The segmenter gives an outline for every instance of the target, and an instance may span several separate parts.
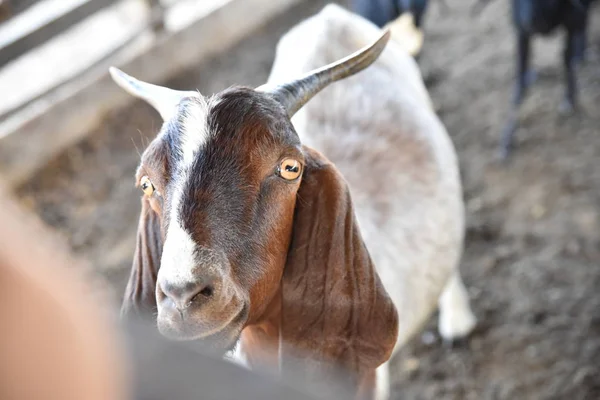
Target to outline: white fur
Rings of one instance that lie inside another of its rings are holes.
[[[199,95],[195,101],[188,103],[186,112],[184,116],[183,125],[180,134],[180,145],[183,157],[181,168],[188,170],[193,162],[198,151],[208,139],[209,135],[207,123],[207,105],[205,99]]]
[[[476,318],[470,309],[468,293],[457,271],[447,284],[439,300],[440,312],[438,329],[443,339],[451,341],[452,339],[464,337],[470,333],[474,328],[476,324]]]
[[[446,340],[467,334],[474,328],[475,321],[458,269],[462,253],[465,224],[461,182],[455,149],[445,128],[435,113],[417,64],[401,46],[391,40],[378,60],[371,66],[356,75],[330,85],[311,100],[291,119],[303,143],[320,151],[334,163],[349,184],[361,233],[381,279],[399,314],[399,333],[394,354],[421,329],[435,310],[439,299],[441,310],[440,329]],[[342,58],[371,43],[383,32],[370,22],[331,3],[319,13],[294,27],[279,40],[269,84],[284,82]],[[389,360],[377,369],[378,399],[389,398]]]
[[[182,226],[180,212],[180,206],[185,185],[190,178],[191,168],[197,153],[205,143],[208,137],[207,116],[207,106],[205,100],[199,96],[198,101],[190,102],[183,119],[182,128],[180,132],[180,148],[182,155],[182,159],[176,167],[178,171],[176,181],[173,188],[170,212],[170,219],[166,234],[158,277],[160,279],[175,285],[195,281],[192,272],[196,263],[194,255],[197,246],[188,232]]]
[[[245,355],[240,345],[238,344],[233,350],[225,354],[224,359],[235,364],[243,367],[247,369],[250,369]]]
[[[389,398],[390,392],[389,363],[385,363],[376,368],[376,385],[375,400],[385,400]]]
[[[188,282],[193,282],[194,278],[192,272],[195,265],[194,252],[196,248],[196,244],[192,239],[188,232],[183,228],[178,220],[171,217],[171,221],[168,229],[161,259],[161,265],[158,274],[159,281],[168,282],[175,285],[179,284],[182,285]]]

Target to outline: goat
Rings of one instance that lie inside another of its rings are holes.
[[[464,207],[456,154],[450,138],[435,112],[415,61],[392,42],[373,65],[358,76],[349,78],[324,90],[294,116],[292,121],[302,142],[320,151],[337,167],[348,182],[362,236],[384,285],[399,312],[399,332],[394,353],[419,330],[434,310],[438,297],[440,308],[439,331],[444,339],[450,340],[468,335],[476,324],[458,268],[464,235]],[[379,29],[367,20],[336,5],[329,5],[319,14],[295,27],[280,39],[269,82],[283,81],[331,61],[380,34]],[[389,385],[386,381],[388,366],[387,362],[378,369],[379,398],[386,398]]]
[[[463,211],[455,155],[443,126],[435,116],[414,61],[396,45],[384,48],[390,35],[361,18],[330,6],[280,39],[270,82],[255,89],[234,86],[207,99],[194,91],[177,91],[143,82],[111,67],[112,78],[125,90],[154,106],[165,121],[160,132],[143,154],[135,179],[143,194],[135,257],[122,308],[123,319],[155,315],[160,333],[175,339],[201,339],[224,351],[233,349],[250,368],[274,368],[285,378],[292,367],[297,379],[312,384],[338,378],[360,398],[373,398],[378,368],[389,359],[394,349],[426,321],[443,289],[440,328],[448,340],[468,333],[475,322],[457,268],[463,233]],[[333,140],[326,128],[348,131],[349,137],[338,136],[344,158],[332,153],[344,167],[356,161],[356,168],[342,173],[322,153],[303,145],[290,120],[309,100],[329,84],[362,71],[383,53],[385,61],[377,61],[376,72],[363,71],[353,84],[338,83],[336,92],[349,97],[338,102],[317,101],[320,112],[310,117],[323,123],[318,132]],[[304,67],[312,58],[315,70],[293,68],[299,75],[285,80],[275,80],[283,59],[295,52],[288,61]],[[328,64],[315,65],[324,58],[316,50],[338,55]],[[348,57],[343,57],[363,44],[366,48]],[[359,225],[368,238],[364,242]]]
[[[360,235],[347,185],[333,164],[317,152],[302,145],[289,118],[313,96],[330,83],[363,70],[378,57],[390,37],[387,31],[371,46],[347,58],[273,88],[232,87],[207,99],[194,91],[177,91],[143,82],[111,67],[112,78],[124,89],[155,107],[165,122],[159,133],[144,152],[135,179],[143,192],[136,250],[122,308],[123,319],[136,319],[156,314],[158,329],[166,337],[181,340],[200,340],[226,352],[239,343],[248,366],[274,367],[285,378],[291,375],[312,385],[339,379],[359,397],[372,392],[376,368],[389,358],[398,333],[397,312],[379,278]]]
[[[417,57],[421,50],[423,43],[422,23],[428,6],[429,0],[352,0],[351,5],[352,11],[365,18],[381,28],[390,29],[392,33],[392,39],[398,43],[413,56]],[[441,2],[445,9],[449,9],[445,2]]]
[[[508,120],[501,136],[499,154],[501,159],[506,160],[510,155],[515,133],[518,127],[518,117],[519,109],[526,96],[527,90],[535,78],[535,74],[529,69],[531,38],[536,35],[548,35],[554,32],[558,27],[563,27],[566,32],[563,57],[565,72],[566,92],[559,108],[561,114],[572,114],[577,108],[577,96],[576,67],[585,57],[587,29],[590,7],[595,0],[512,0],[512,19],[516,32],[517,45],[516,50],[516,87],[512,100]],[[481,4],[486,5],[491,0],[480,0]]]

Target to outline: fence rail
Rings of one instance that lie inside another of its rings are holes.
[[[116,2],[118,0],[45,0],[16,15],[3,23],[0,27],[0,67],[22,55],[68,29],[88,16]]]
[[[69,50],[69,46],[85,45],[86,39],[97,44],[97,39],[92,38],[93,32],[86,34],[85,24],[89,25],[100,18],[100,14],[106,14],[105,21],[111,16],[113,20],[118,20],[127,1],[119,0],[43,0],[11,18],[0,25],[0,70],[0,82],[13,80],[13,76],[23,71],[29,72],[37,65],[37,73],[28,73],[29,83],[34,88],[18,92],[10,99],[0,103],[0,121],[4,120],[25,104],[36,100],[70,80],[76,79],[89,67],[113,56],[146,31],[150,31],[157,35],[164,31],[164,20],[167,9],[159,0],[137,0],[138,6],[134,13],[141,15],[124,36],[111,38],[111,34],[106,35],[107,41],[115,41],[110,46],[102,45],[86,51],[90,59],[74,60],[65,60],[64,67],[54,71],[54,75],[41,70],[49,56],[42,57],[42,61],[27,56],[37,51],[42,54],[46,48],[59,50],[45,52],[55,54]],[[102,21],[95,24],[98,35],[104,36],[101,30]],[[36,77],[43,74],[45,78],[40,85],[36,85]],[[172,7],[185,0],[171,0],[168,7]],[[47,66],[56,67],[55,59]],[[16,70],[11,74],[10,69]]]
[[[106,113],[133,100],[111,82],[107,72],[108,65],[116,65],[133,75],[148,81],[161,82],[192,65],[226,50],[269,20],[302,0],[42,0],[39,6],[60,2],[69,3],[71,7],[63,7],[63,13],[55,13],[54,21],[63,21],[54,25],[51,36],[27,42],[24,37],[40,37],[38,30],[50,29],[52,23],[38,24],[38,29],[21,29],[21,56],[0,67],[0,91],[12,94],[0,97],[0,174],[12,187],[20,184],[61,151],[81,139],[98,124]],[[0,38],[4,29],[37,6],[0,24]],[[95,12],[89,3],[96,3]],[[73,56],[74,49],[80,51]]]

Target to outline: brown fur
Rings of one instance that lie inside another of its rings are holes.
[[[331,370],[331,360],[335,360],[335,364],[353,372],[355,376],[349,379],[349,385],[359,387],[363,380],[372,378],[371,372],[390,356],[397,337],[397,315],[396,310],[384,289],[375,270],[356,223],[349,191],[346,183],[334,166],[314,150],[306,149],[307,161],[303,182],[298,194],[291,248],[288,254],[282,285],[283,298],[281,335],[284,341],[282,350],[287,359],[310,357],[313,363],[310,368],[305,369],[307,380],[323,379]]]
[[[375,368],[390,357],[397,335],[397,314],[375,271],[357,226],[347,185],[337,170],[321,154],[302,146],[284,110],[268,95],[244,88],[234,88],[219,94],[209,100],[208,122],[210,137],[195,157],[190,180],[185,183],[180,213],[183,224],[202,251],[197,258],[199,279],[208,269],[222,277],[215,286],[215,295],[183,310],[186,325],[196,330],[210,322],[212,327],[225,317],[220,292],[234,291],[245,306],[241,326],[229,326],[210,338],[226,350],[241,335],[241,346],[253,367],[272,366],[283,374],[300,363],[301,379],[308,383],[329,382],[334,376],[343,380],[360,397],[370,398],[373,391]],[[177,126],[168,122],[143,157],[140,169],[154,178],[164,207],[162,211],[149,206],[151,199],[143,198],[136,253],[123,307],[126,317],[155,310],[157,301],[149,296],[156,288],[156,273],[161,250],[160,225],[165,228],[172,187],[177,178],[165,171],[177,171]],[[289,183],[274,174],[275,168],[283,157],[294,157],[304,165],[303,178]],[[166,160],[171,164],[166,166],[160,160]],[[164,299],[157,290],[158,300]]]
[[[156,310],[156,302],[155,289],[163,242],[158,213],[150,206],[150,200],[146,198],[141,199],[142,206],[137,235],[136,248],[130,276],[121,313],[123,317],[141,315],[147,313],[155,314]]]

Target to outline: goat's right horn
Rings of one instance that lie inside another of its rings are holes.
[[[110,67],[109,71],[112,78],[119,86],[132,95],[145,101],[158,111],[164,121],[169,120],[177,110],[177,106],[184,98],[191,97],[196,97],[200,94],[194,91],[179,91],[156,85],[144,82],[132,77],[115,67]]]
[[[268,93],[273,95],[277,101],[283,105],[287,112],[290,118],[305,104],[315,95],[331,83],[353,75],[361,71],[371,65],[379,56],[384,49],[390,38],[390,31],[386,30],[376,42],[338,61],[318,69],[312,71],[301,77],[290,82],[278,85],[265,84],[255,90]]]

